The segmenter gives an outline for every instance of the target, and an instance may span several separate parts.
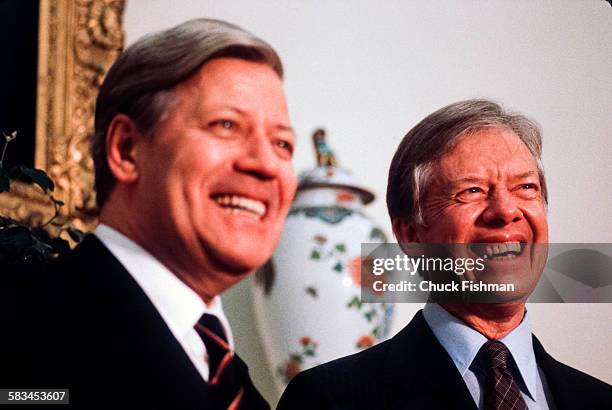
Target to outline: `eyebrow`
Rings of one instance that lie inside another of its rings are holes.
[[[295,135],[295,131],[294,131],[293,127],[281,124],[278,124],[276,127],[277,130],[284,131],[288,131]]]
[[[455,186],[453,185],[458,185],[462,183],[480,182],[481,181],[486,178],[476,177],[463,177],[465,178],[461,178],[449,181],[449,184]]]
[[[476,177],[463,177],[465,178],[461,178],[448,181],[448,184],[446,184],[446,188],[449,192],[459,188],[462,184],[478,183],[483,181],[486,178]]]
[[[480,177],[470,176],[467,177],[451,180],[448,185],[452,187],[455,187],[463,183],[477,183],[482,181],[486,179],[486,177]],[[534,171],[528,171],[517,175],[511,176],[512,180],[522,179],[533,176],[538,174]]]
[[[239,108],[232,106],[228,106],[226,107],[220,107],[217,109],[228,109],[228,110],[236,112],[236,113],[241,115],[245,115],[246,113],[245,111]]]
[[[536,175],[538,174],[534,171],[527,171],[527,172],[514,176],[513,179],[520,179],[527,178],[527,177]]]

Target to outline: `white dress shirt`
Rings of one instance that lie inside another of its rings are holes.
[[[155,307],[174,336],[183,348],[204,380],[208,381],[209,373],[208,357],[204,343],[194,328],[201,316],[206,313],[216,316],[224,327],[230,345],[233,349],[233,339],[228,321],[224,314],[220,297],[215,297],[208,305],[188,286],[143,248],[116,230],[101,223],[96,229],[94,233],[119,261],[139,285]]]

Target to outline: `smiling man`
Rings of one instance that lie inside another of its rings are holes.
[[[509,409],[604,409],[612,407],[612,387],[553,359],[531,333],[525,302],[542,274],[548,238],[546,184],[540,158],[542,143],[538,126],[522,115],[508,112],[495,103],[487,100],[468,100],[449,105],[431,114],[409,131],[400,144],[391,163],[387,192],[387,203],[396,239],[407,253],[442,248],[454,257],[465,256],[484,259],[483,272],[466,272],[467,279],[492,284],[509,281],[517,286],[514,292],[493,294],[490,303],[465,303],[461,291],[448,298],[434,298],[393,338],[358,354],[328,363],[300,374],[290,383],[279,404],[279,409]],[[426,279],[438,281],[440,272],[422,272]]]
[[[65,259],[44,274],[37,272],[27,286],[26,299],[17,298],[15,311],[23,331],[13,354],[17,363],[6,374],[13,388],[70,388],[70,401],[79,408],[260,409],[270,408],[250,381],[247,367],[234,352],[231,333],[218,295],[264,264],[275,248],[297,184],[292,165],[294,139],[282,86],[283,69],[279,57],[269,45],[240,28],[216,20],[198,19],[141,39],[125,50],[109,71],[97,100],[93,147],[100,226]]]

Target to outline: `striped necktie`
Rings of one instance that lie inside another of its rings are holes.
[[[224,330],[219,320],[216,316],[208,314],[203,314],[195,327],[206,347],[209,359],[209,379],[208,383],[212,401],[215,403],[216,407],[231,410],[239,409],[245,392],[245,378],[248,379],[248,371],[243,361],[233,353],[230,347]]]
[[[484,354],[487,365],[487,375],[485,384],[484,401],[486,410],[527,410],[528,408],[522,396],[518,385],[511,372],[508,368],[508,360],[510,356],[509,350],[501,341],[490,340],[481,347],[481,352]]]

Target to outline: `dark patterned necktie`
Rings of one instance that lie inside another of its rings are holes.
[[[485,410],[527,410],[528,408],[522,396],[518,385],[508,368],[508,360],[510,356],[509,350],[502,342],[491,340],[484,344],[481,350],[484,354],[487,365],[487,372],[484,395]]]
[[[204,314],[196,325],[195,329],[202,339],[207,349],[209,360],[209,379],[208,383],[212,401],[216,404],[216,408],[221,408],[230,410],[239,409],[245,393],[245,378],[249,378],[247,368],[240,358],[236,356],[229,346],[226,334],[219,320],[216,316],[208,314]]]

